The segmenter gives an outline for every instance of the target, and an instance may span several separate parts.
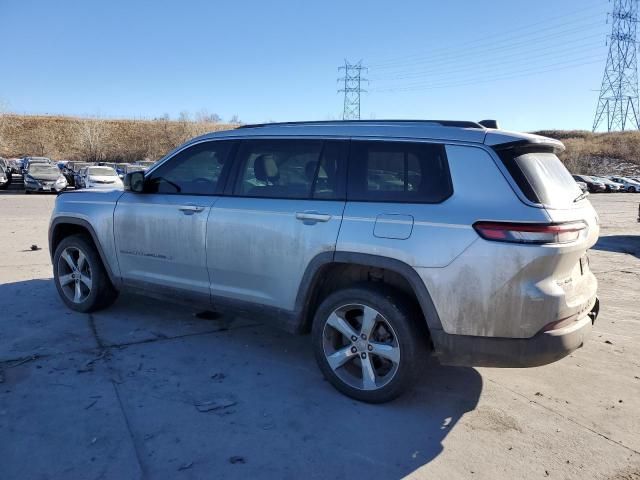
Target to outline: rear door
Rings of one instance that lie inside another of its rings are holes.
[[[337,247],[337,252],[355,252],[399,260],[413,267],[445,267],[475,239],[473,229],[459,225],[461,221],[447,204],[447,200],[454,194],[445,145],[426,142],[389,140],[354,140],[352,140],[348,175],[347,204]]]
[[[227,159],[233,147],[233,141],[205,141],[186,148],[146,175],[143,193],[126,192],[120,197],[114,213],[115,240],[120,270],[125,284],[164,292],[182,297],[209,301],[209,280],[205,245],[208,214],[218,198],[217,194],[222,186],[228,168]]]
[[[236,170],[229,188],[229,195],[220,198],[212,207],[207,232],[207,260],[211,281],[211,293],[215,302],[229,299],[266,305],[290,311],[294,309],[296,295],[306,268],[311,260],[319,254],[334,251],[344,208],[345,158],[349,142],[311,139],[257,139],[242,141],[236,157]]]

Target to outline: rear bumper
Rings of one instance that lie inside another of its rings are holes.
[[[462,366],[495,367],[503,367],[518,368],[540,366],[554,362],[566,356],[583,345],[590,334],[599,309],[599,300],[594,299],[590,312],[566,327],[548,331],[542,331],[530,338],[523,339],[513,338],[484,337],[448,334],[441,330],[431,332],[436,354],[442,364]]]

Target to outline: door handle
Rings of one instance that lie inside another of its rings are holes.
[[[332,216],[328,214],[323,214],[318,212],[312,211],[307,211],[303,212],[296,212],[296,219],[304,222],[305,223],[311,224],[319,222],[326,222],[330,220]]]
[[[179,209],[181,211],[186,215],[191,215],[195,213],[198,213],[203,211],[205,207],[192,204],[188,204],[186,205],[180,206]]]

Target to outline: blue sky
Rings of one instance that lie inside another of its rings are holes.
[[[278,0],[233,2],[185,0],[181,1],[70,1],[0,0],[3,42],[1,58],[0,97],[14,112],[151,118],[167,114],[176,118],[181,111],[218,113],[226,120],[236,113],[243,122],[281,121],[342,118],[342,97],[337,92],[338,66],[347,58],[370,66],[368,92],[362,96],[362,118],[432,118],[476,120],[496,117],[505,128],[523,130],[549,128],[590,129],[606,57],[606,14],[612,5],[605,0],[508,0],[444,2],[423,0],[350,2],[331,0],[308,2]]]

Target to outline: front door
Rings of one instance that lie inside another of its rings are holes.
[[[349,142],[297,139],[277,139],[273,140],[242,140],[237,157],[235,178],[231,194],[221,198],[212,206],[207,233],[207,259],[211,280],[211,290],[214,301],[223,298],[265,305],[289,311],[294,310],[296,295],[306,268],[313,257],[325,252],[333,254],[341,223],[344,207],[345,153]]]
[[[187,299],[209,300],[209,278],[207,268],[206,244],[207,218],[218,198],[216,194],[222,177],[226,171],[224,167],[232,145],[231,141],[206,141],[185,148],[146,175],[143,193],[125,192],[118,202],[114,215],[114,230],[116,247],[123,283],[160,293],[165,292]]]

